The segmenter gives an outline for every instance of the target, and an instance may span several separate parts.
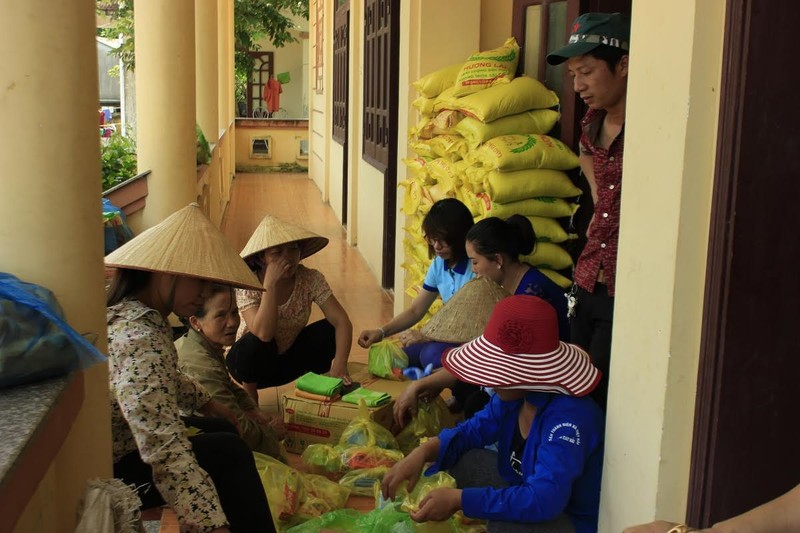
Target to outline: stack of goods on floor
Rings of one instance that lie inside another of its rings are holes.
[[[547,135],[560,118],[557,96],[536,79],[526,76],[514,77],[519,49],[515,41],[510,38],[502,47],[473,55],[466,63],[447,67],[426,75],[413,84],[421,96],[413,103],[422,116],[417,125],[411,129],[409,146],[416,156],[405,160],[408,170],[407,178],[400,184],[406,189],[402,210],[407,217],[405,242],[406,260],[402,265],[407,271],[407,293],[413,297],[418,293],[430,262],[421,229],[421,223],[433,202],[445,197],[454,197],[466,204],[477,220],[492,216],[507,218],[515,213],[530,218],[539,241],[533,254],[522,259],[536,266],[562,287],[567,288],[572,283],[565,275],[572,266],[572,259],[562,244],[577,237],[564,230],[579,206],[570,200],[582,193],[565,172],[578,167],[577,155],[560,141]]]

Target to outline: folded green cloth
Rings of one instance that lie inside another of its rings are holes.
[[[307,392],[324,396],[333,396],[341,390],[343,383],[343,379],[320,375],[312,372],[308,372],[297,380],[296,387],[301,390]]]
[[[359,400],[363,399],[368,407],[376,407],[389,402],[392,397],[386,393],[371,390],[361,387],[345,395],[341,399],[344,401],[349,403],[358,404]]]

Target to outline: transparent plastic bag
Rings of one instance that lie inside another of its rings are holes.
[[[10,274],[0,272],[0,388],[24,384],[59,376],[80,368],[86,368],[97,362],[106,361],[105,356],[70,326],[63,318],[63,312],[52,292],[40,286],[22,281]]]
[[[381,448],[397,450],[399,447],[397,441],[390,431],[369,418],[369,410],[362,401],[359,405],[359,414],[346,426],[339,440],[339,445],[343,447],[354,446],[377,446]]]
[[[403,452],[396,450],[390,450],[374,446],[352,446],[341,449],[340,454],[340,461],[344,470],[355,470],[367,468],[372,468],[380,466],[391,467],[404,458]]]
[[[357,531],[356,526],[358,519],[362,517],[362,513],[353,509],[341,509],[326,513],[318,517],[301,524],[292,527],[285,532],[288,533],[318,533],[322,531],[333,533],[349,533]]]
[[[338,481],[340,485],[350,488],[353,494],[363,496],[372,497],[375,489],[374,486],[381,483],[385,474],[390,470],[385,465],[373,468],[354,470],[347,473]]]
[[[301,460],[309,469],[311,473],[325,476],[333,479],[341,476],[343,470],[341,448],[323,444],[310,444],[303,452],[301,456]]]
[[[441,397],[437,397],[432,401],[419,402],[417,413],[413,417],[410,423],[400,431],[396,437],[401,451],[406,455],[419,446],[421,438],[437,436],[440,432],[442,428],[443,412],[447,409]]]
[[[404,379],[401,371],[409,365],[408,357],[397,342],[390,340],[384,340],[370,345],[368,359],[368,369],[369,373],[382,378],[400,381]]]

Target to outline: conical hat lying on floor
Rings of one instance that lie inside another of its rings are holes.
[[[496,303],[510,294],[507,290],[488,278],[477,278],[470,281],[457,291],[451,299],[421,328],[421,332],[429,339],[442,342],[463,343],[478,337],[482,334]]]

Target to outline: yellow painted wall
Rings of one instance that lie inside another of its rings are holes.
[[[718,113],[724,17],[724,0],[681,0],[667,4],[634,2],[630,75],[628,89],[623,193],[612,360],[601,509],[601,531],[621,531],[624,526],[660,517],[681,521],[685,515],[694,410]]]
[[[325,41],[330,40],[330,35],[324,36],[322,43],[317,43],[317,21],[316,17],[317,5],[316,0],[310,0],[309,5],[310,18],[309,25],[309,44],[310,66],[308,83],[310,108],[309,125],[310,138],[309,147],[310,151],[309,162],[309,176],[322,191],[327,181],[327,155],[328,147],[327,140],[326,115],[331,113],[326,107],[325,83],[321,87],[317,88],[316,69],[317,65],[316,46],[325,46]],[[323,68],[332,61],[332,56],[326,55],[323,62]],[[329,17],[325,16],[322,22],[323,29],[326,25]]]
[[[308,110],[306,106],[308,94],[308,88],[307,79],[310,72],[304,68],[304,50],[308,50],[303,42],[307,38],[308,22],[296,17],[291,18],[299,28],[292,30],[292,34],[298,41],[287,43],[278,49],[266,38],[257,42],[260,46],[259,51],[273,52],[274,68],[274,73],[290,72],[291,81],[282,87],[283,91],[280,97],[280,106],[286,110],[287,114],[286,118],[307,118]]]
[[[55,4],[41,0],[4,4],[0,25],[0,47],[3,67],[0,72],[3,96],[0,100],[0,124],[14,124],[13,134],[5,135],[0,144],[0,165],[3,169],[0,208],[0,270],[53,290],[70,324],[79,332],[95,334],[99,349],[106,350],[100,201],[101,185],[96,115],[98,97],[94,5],[91,0]],[[101,363],[84,373],[84,402],[56,457],[20,519],[19,524],[43,524],[46,528],[27,531],[74,531],[76,511],[88,478],[111,476],[110,416],[106,365]],[[70,105],[42,106],[42,102],[51,99],[52,80],[58,79],[59,97]],[[43,157],[41,146],[47,146],[47,157]]]
[[[401,3],[400,83],[399,87],[398,148],[399,159],[409,157],[407,132],[419,119],[419,113],[410,103],[419,96],[411,85],[413,81],[437,69],[465,60],[479,48],[482,21],[480,0],[442,0],[435,2],[416,0]],[[404,292],[406,272],[400,265],[406,260],[402,242],[405,236],[406,217],[398,211],[396,230],[395,263],[395,295],[394,302],[395,314],[408,307],[411,298]],[[406,166],[399,160],[397,164],[398,182],[406,178]],[[397,206],[403,206],[404,188],[397,188]],[[454,12],[458,14],[458,24],[443,24],[442,21],[452,21]]]
[[[488,50],[501,46],[507,38],[511,36],[513,0],[481,0],[480,50]]]
[[[308,129],[301,126],[296,128],[279,128],[261,127],[257,128],[247,127],[239,127],[235,128],[236,148],[236,163],[238,167],[255,165],[266,166],[271,166],[283,163],[298,164],[304,166],[308,166],[308,159],[298,158],[299,142],[308,139]],[[250,152],[253,138],[261,138],[265,136],[271,137],[271,158],[252,158]]]

